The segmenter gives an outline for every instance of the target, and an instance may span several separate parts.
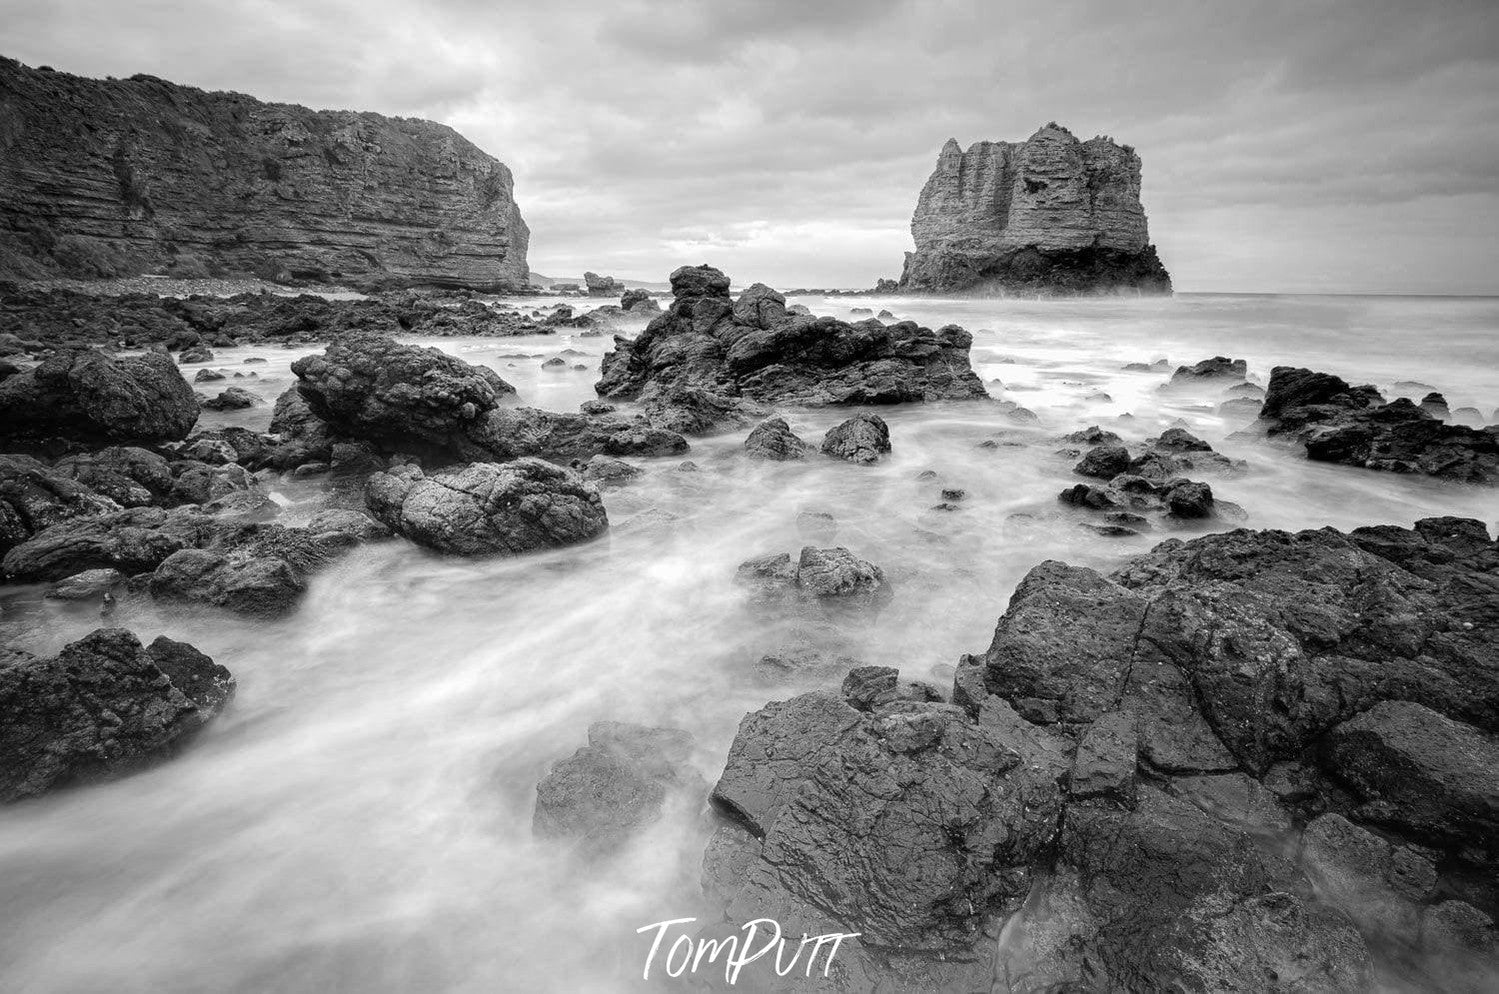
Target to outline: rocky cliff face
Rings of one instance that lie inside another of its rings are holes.
[[[917,251],[908,254],[899,287],[906,291],[1002,293],[1007,292],[1085,292],[1127,290],[1155,293],[1170,292],[1170,278],[1148,242],[1146,219],[1140,200],[1141,162],[1133,149],[1099,136],[1083,143],[1059,125],[1049,124],[1023,142],[977,142],[964,152],[955,140],[948,140],[920,196],[911,224]]]
[[[427,121],[265,103],[237,93],[207,92],[139,74],[127,80],[92,80],[0,59],[0,274],[27,277],[62,275],[83,277],[139,274],[288,276],[363,285],[429,284],[484,289],[526,282],[528,230],[514,201],[511,171],[448,127]]]

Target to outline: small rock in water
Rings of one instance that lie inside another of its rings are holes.
[[[867,465],[875,463],[883,456],[891,452],[890,434],[886,422],[876,414],[860,414],[829,430],[822,441],[821,451],[856,464]]]
[[[74,601],[97,599],[124,581],[125,577],[120,571],[112,568],[98,568],[83,571],[55,582],[47,591],[46,597],[50,599]]]
[[[192,381],[196,383],[224,380],[227,376],[221,371],[206,368],[197,370]]]
[[[799,460],[805,457],[811,446],[793,433],[785,420],[778,417],[763,422],[751,431],[744,444],[745,452],[753,458],[777,461]]]
[[[798,533],[802,538],[812,542],[828,542],[837,536],[838,526],[835,516],[828,512],[813,510],[802,510],[797,514],[796,525]]]
[[[261,403],[260,399],[254,394],[239,387],[228,387],[213,398],[202,403],[204,409],[217,411],[243,409],[251,407]]]

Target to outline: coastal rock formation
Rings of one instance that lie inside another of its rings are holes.
[[[63,436],[72,441],[167,441],[185,438],[198,418],[199,406],[196,396],[169,355],[159,352],[116,358],[91,349],[62,351],[33,368],[5,378],[0,384],[0,440],[13,441]]]
[[[1479,429],[1447,423],[1403,397],[1387,403],[1373,386],[1354,387],[1335,375],[1282,366],[1273,370],[1259,415],[1269,436],[1286,435],[1302,443],[1309,459],[1402,473],[1415,473],[1474,483],[1499,482],[1499,425]]]
[[[1170,278],[1149,241],[1145,216],[1140,200],[1141,162],[1134,150],[1101,136],[1082,142],[1053,122],[1019,143],[982,141],[963,151],[955,140],[948,140],[920,196],[910,225],[917,251],[908,254],[897,292],[974,293],[978,294],[1115,292],[1170,293]]]
[[[641,398],[649,412],[652,400],[676,392],[661,414],[690,400],[696,406],[715,404],[730,412],[741,399],[805,405],[872,404],[978,398],[988,396],[968,362],[972,336],[954,325],[934,332],[908,321],[885,325],[873,318],[855,324],[787,312],[783,295],[762,284],[752,285],[736,301],[729,296],[729,280],[720,270],[705,266],[679,268],[670,276],[675,300],[633,340],[615,336],[615,350],[605,355],[596,391],[604,398]]]
[[[1054,561],[1036,566],[1017,588],[985,654],[960,660],[949,705],[900,684],[893,670],[865,667],[848,674],[841,698],[821,691],[770,704],[743,719],[712,799],[724,822],[705,852],[703,886],[733,924],[766,914],[794,933],[860,932],[830,990],[987,989],[1001,975],[1011,990],[1368,990],[1375,956],[1397,952],[1419,989],[1447,989],[1455,957],[1492,956],[1499,821],[1499,617],[1493,609],[1499,546],[1479,521],[1442,518],[1396,527],[1289,532],[1244,530],[1163,544],[1109,576]],[[797,571],[769,559],[748,565],[772,582]]]
[[[41,659],[19,650],[0,649],[0,803],[8,803],[76,782],[126,772],[168,752],[219,713],[234,692],[235,682],[229,671],[189,645],[160,637],[145,648],[129,630],[100,629],[64,647],[55,658]]]
[[[438,551],[460,555],[510,555],[580,543],[604,533],[609,523],[597,488],[584,482],[576,472],[535,458],[523,458],[506,464],[476,463],[428,475],[412,465],[372,476],[364,493],[370,513],[387,527],[419,544]]]
[[[0,59],[0,272],[25,277],[57,275],[89,277],[160,273],[191,277],[247,275],[327,281],[364,286],[428,284],[489,290],[526,283],[528,232],[515,201],[510,170],[446,126],[414,119],[265,103],[238,93],[207,92],[140,74],[124,80],[89,79]]]

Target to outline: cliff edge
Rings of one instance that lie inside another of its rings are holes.
[[[375,288],[422,284],[488,290],[526,283],[528,231],[515,201],[511,171],[448,127],[428,121],[262,102],[242,94],[199,90],[145,75],[98,81],[0,58],[0,276],[27,278],[136,275],[292,277]]]
[[[899,289],[906,292],[1018,293],[1171,292],[1170,278],[1149,241],[1145,214],[1140,201],[1141,161],[1133,149],[1100,136],[1083,142],[1053,122],[1022,143],[979,141],[964,152],[955,140],[948,140],[919,198],[911,226],[917,251],[907,254]]]

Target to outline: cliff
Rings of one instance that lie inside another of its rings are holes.
[[[910,225],[917,251],[908,253],[900,284],[901,291],[993,293],[1024,292],[1063,293],[1125,291],[1169,294],[1170,278],[1149,242],[1145,214],[1140,201],[1141,163],[1133,149],[1101,137],[1081,142],[1065,129],[1050,123],[1023,142],[977,142],[964,152],[955,140],[948,140],[922,192]]]
[[[427,121],[266,103],[237,93],[207,92],[139,74],[127,80],[92,80],[0,58],[0,274],[23,277],[62,276],[86,277],[158,273],[185,276],[256,275],[342,282],[360,286],[424,284],[487,290],[526,282],[528,230],[515,203],[510,170],[446,126]]]

